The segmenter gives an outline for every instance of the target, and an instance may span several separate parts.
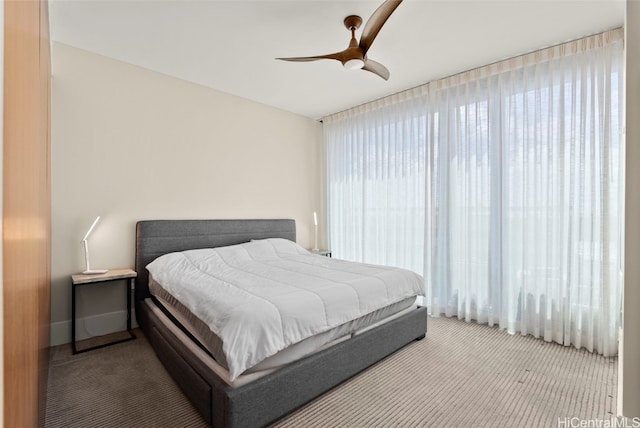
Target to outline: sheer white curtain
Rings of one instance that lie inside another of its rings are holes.
[[[409,97],[405,100],[392,99],[378,104],[373,108],[354,109],[325,119],[325,132],[329,201],[328,205],[329,241],[334,256],[355,261],[395,266],[410,269],[422,274],[424,257],[425,191],[426,133],[425,98]]]
[[[622,30],[615,30],[454,76],[325,119],[328,172],[330,239],[335,256],[368,262],[390,264],[413,269],[424,274],[431,315],[455,316],[562,343],[609,355],[616,355],[621,295],[623,169],[621,142],[622,83]]]

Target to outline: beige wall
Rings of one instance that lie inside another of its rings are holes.
[[[640,417],[640,264],[638,260],[640,249],[640,191],[638,185],[640,181],[640,127],[640,56],[640,0],[628,0],[625,24],[626,82],[626,176],[625,217],[625,270],[623,330],[623,340],[621,346],[619,370],[619,390],[622,394],[622,399],[619,398],[620,413],[628,417]]]
[[[109,268],[133,266],[135,221],[145,219],[197,218],[292,218],[296,220],[299,244],[310,248],[313,244],[313,210],[321,212],[323,192],[321,183],[322,157],[322,126],[316,121],[54,42],[53,54],[52,157],[52,344],[70,341],[70,275],[84,269],[84,261],[80,239],[97,214],[103,218],[90,239],[91,268]],[[79,336],[101,334],[116,328],[110,321],[109,314],[121,315],[124,305],[122,287],[86,288],[78,297],[78,317],[100,315],[77,326]]]

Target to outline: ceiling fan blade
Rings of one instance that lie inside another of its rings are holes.
[[[390,72],[385,66],[378,62],[368,59],[367,59],[362,69],[373,73],[379,76],[385,80],[388,80],[390,76]]]
[[[392,14],[402,1],[403,0],[386,0],[383,4],[376,9],[364,27],[359,44],[364,56],[371,46],[378,33],[389,17]]]
[[[343,57],[343,52],[334,53],[325,55],[306,57],[298,57],[278,58],[275,59],[279,60],[297,62],[306,62],[319,60],[324,59],[333,59],[337,60],[342,61]]]

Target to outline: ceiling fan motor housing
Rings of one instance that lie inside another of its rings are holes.
[[[360,69],[364,67],[365,63],[365,57],[359,47],[355,47],[353,48],[349,48],[345,51],[344,51],[342,63],[345,68],[350,69]]]

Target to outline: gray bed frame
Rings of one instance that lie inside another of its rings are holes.
[[[284,367],[252,382],[236,388],[230,387],[205,365],[200,354],[192,352],[184,343],[187,335],[166,326],[157,312],[150,309],[151,297],[148,286],[148,273],[145,266],[157,257],[170,252],[230,245],[247,242],[252,239],[283,238],[296,241],[295,220],[277,219],[273,220],[163,220],[141,221],[137,223],[135,267],[137,274],[135,293],[135,305],[137,321],[162,363],[207,422],[215,427],[256,427],[263,426],[280,418],[415,340],[423,338],[426,332],[427,309],[420,307],[406,315]]]

